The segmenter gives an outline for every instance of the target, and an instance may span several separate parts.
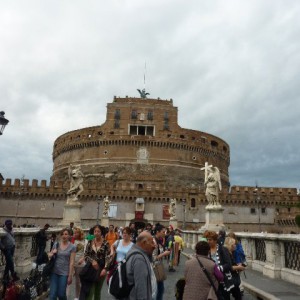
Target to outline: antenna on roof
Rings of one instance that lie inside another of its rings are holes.
[[[148,94],[149,96],[150,94],[151,93],[147,93],[146,90],[146,61],[145,59],[145,63],[144,76],[144,87],[142,91],[139,89],[136,90],[139,92],[141,98],[146,99]]]
[[[145,59],[144,73],[144,88],[146,91],[146,61]]]

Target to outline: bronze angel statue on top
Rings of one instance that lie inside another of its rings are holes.
[[[142,91],[139,89],[136,90],[139,92],[139,93],[141,97],[141,98],[146,99],[148,94],[149,96],[150,94],[151,93],[147,93],[145,89],[145,87]]]

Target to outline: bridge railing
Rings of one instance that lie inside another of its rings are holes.
[[[17,273],[22,274],[29,272],[32,268],[32,264],[36,259],[38,249],[36,241],[36,234],[39,230],[39,228],[15,228],[14,231],[16,246],[14,257],[15,267]],[[5,262],[5,258],[1,250],[0,253],[0,276],[1,278],[4,270]],[[60,228],[52,228],[46,231],[50,238],[51,233],[56,233],[59,238]],[[51,243],[50,239],[47,241],[47,245],[45,251],[48,252],[50,251],[50,243]],[[4,235],[3,229],[0,229],[0,237]]]
[[[300,234],[277,234],[259,233],[237,232],[236,234],[241,241],[247,260],[249,267],[260,272],[269,277],[274,278],[278,278],[300,285]],[[202,233],[195,231],[182,231],[183,239],[185,243],[186,247],[194,249],[196,244],[202,236]]]

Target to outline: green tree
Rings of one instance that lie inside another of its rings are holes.
[[[300,215],[296,215],[295,220],[296,223],[299,228],[300,226]]]

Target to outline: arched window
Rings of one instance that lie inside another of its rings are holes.
[[[214,147],[218,147],[218,143],[215,141],[211,141],[211,146]]]
[[[196,206],[196,202],[195,198],[192,198],[191,201],[191,208],[195,208]]]

